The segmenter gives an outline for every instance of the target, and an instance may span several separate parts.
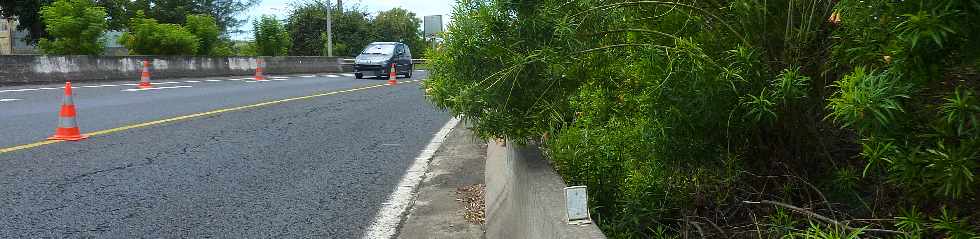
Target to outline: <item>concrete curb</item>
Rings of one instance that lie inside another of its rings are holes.
[[[575,225],[568,224],[565,218],[564,191],[566,184],[542,156],[541,152],[534,146],[522,146],[492,142],[488,144],[485,179],[487,187],[486,192],[486,237],[491,239],[500,238],[606,238],[595,224]]]

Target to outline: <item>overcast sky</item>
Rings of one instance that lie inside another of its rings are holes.
[[[416,14],[417,17],[421,18],[428,15],[443,15],[444,24],[448,23],[451,18],[450,14],[455,0],[343,0],[344,8],[356,6],[373,14],[396,7],[400,7]],[[251,33],[252,27],[252,21],[263,15],[274,15],[281,19],[285,19],[292,3],[301,3],[305,0],[262,0],[259,4],[246,12],[243,17],[249,20],[241,29],[247,32],[245,33],[232,36],[233,39],[249,39],[253,38]],[[332,3],[336,4],[336,0],[332,0]]]

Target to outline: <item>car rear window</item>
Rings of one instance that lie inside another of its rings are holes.
[[[395,47],[395,45],[391,44],[371,44],[366,47],[362,52],[362,54],[382,54],[389,55],[393,54]]]

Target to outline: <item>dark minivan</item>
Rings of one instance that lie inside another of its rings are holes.
[[[355,78],[360,79],[367,75],[375,76],[380,78],[388,76],[392,64],[396,65],[396,75],[403,75],[407,78],[411,78],[413,67],[411,53],[407,44],[396,42],[375,42],[370,44],[355,58],[354,69]]]

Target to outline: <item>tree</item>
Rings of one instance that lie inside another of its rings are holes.
[[[136,15],[136,11],[132,11],[132,1],[128,0],[95,0],[96,4],[101,7],[105,8],[108,18],[108,29],[113,30],[124,30],[129,22],[129,19]]]
[[[332,15],[333,47],[333,51],[336,56],[355,56],[366,46],[377,39],[376,34],[371,28],[371,21],[368,17],[368,13],[360,10],[359,11],[356,5],[349,9],[341,11],[337,11]],[[326,53],[326,34],[323,35],[321,42],[324,50],[321,51]]]
[[[290,51],[290,55],[326,55],[326,2],[317,1],[309,2],[294,7],[288,18],[287,26],[293,41],[293,47]],[[374,32],[371,28],[371,21],[368,17],[368,13],[359,9],[356,5],[348,9],[333,8],[331,12],[334,50],[334,54],[340,56],[355,56],[362,47],[377,39]]]
[[[259,55],[266,56],[281,56],[287,54],[291,44],[289,33],[280,21],[273,16],[264,15],[259,19],[261,20],[254,22],[256,50]]]
[[[237,17],[240,13],[257,4],[258,0],[95,0],[96,4],[104,8],[107,14],[108,22],[108,29],[119,30],[124,29],[131,19],[135,17],[138,11],[143,11],[145,15],[155,19],[162,23],[180,24],[186,22],[186,16],[197,14],[212,15],[222,34],[237,32],[237,28],[246,21]],[[7,18],[15,18],[19,21],[18,30],[27,30],[26,43],[35,43],[48,35],[40,16],[41,7],[51,4],[55,0],[5,0],[0,2],[0,16]]]
[[[401,8],[394,8],[387,11],[380,12],[374,19],[372,28],[376,30],[377,41],[383,41],[402,42],[408,45],[412,49],[422,49],[425,43],[422,38],[422,33],[418,30],[421,25],[421,19],[417,18],[414,13]]]
[[[184,26],[187,30],[198,38],[200,44],[196,54],[200,55],[215,55],[215,50],[221,43],[219,37],[220,31],[212,16],[199,14],[195,15],[187,16],[187,20]]]
[[[213,17],[222,33],[231,33],[240,32],[237,28],[243,25],[247,20],[237,18],[239,14],[257,4],[260,0],[197,0],[198,5],[199,7],[196,13],[203,14],[208,14]]]
[[[101,38],[107,26],[105,9],[97,7],[89,0],[59,0],[50,5],[42,8],[41,15],[47,29],[53,40],[41,39],[39,45],[45,54],[74,55],[97,55],[102,53],[105,45]]]
[[[154,19],[147,18],[140,12],[131,21],[129,31],[125,33],[120,37],[119,42],[130,50],[131,54],[144,55],[192,55],[196,53],[200,46],[200,40],[192,33],[182,26],[175,24],[165,24],[159,23]]]
[[[326,4],[318,1],[306,3],[302,5],[294,7],[288,18],[286,26],[292,41],[292,47],[289,53],[291,55],[321,55],[322,46],[321,45],[325,38],[321,36],[326,30]],[[336,21],[333,27],[337,26]]]

